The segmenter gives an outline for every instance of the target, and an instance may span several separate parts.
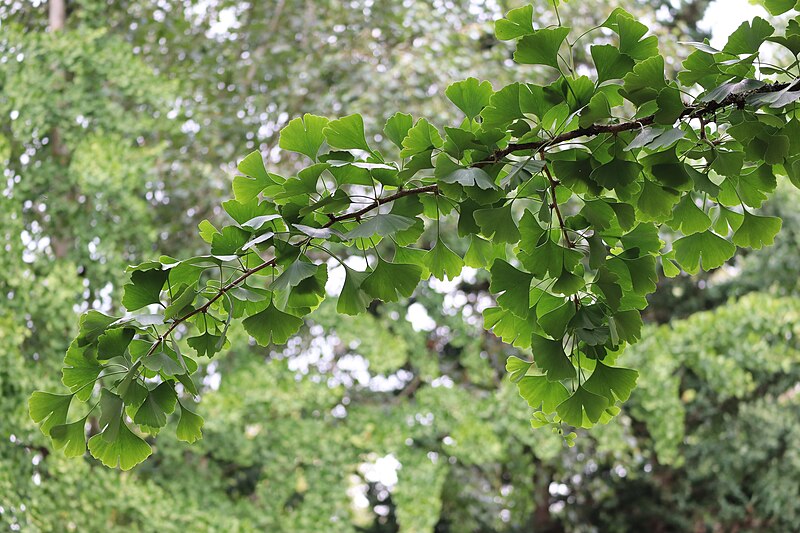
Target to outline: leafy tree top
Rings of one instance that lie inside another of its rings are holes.
[[[741,247],[760,248],[773,242],[781,221],[754,213],[775,189],[780,174],[800,186],[800,125],[794,113],[800,91],[790,70],[759,62],[759,49],[767,40],[800,54],[800,19],[793,19],[782,36],[763,18],[741,24],[721,51],[697,42],[675,81],[665,78],[665,61],[647,27],[619,8],[599,27],[615,34],[611,44],[589,45],[596,72],[587,76],[574,66],[573,53],[592,33],[572,36],[566,26],[536,27],[531,5],[510,11],[495,27],[498,39],[516,41],[515,62],[554,80],[544,86],[522,81],[495,90],[490,83],[472,78],[451,84],[444,94],[465,115],[459,126],[438,128],[428,120],[399,112],[388,119],[382,134],[395,146],[386,154],[372,147],[359,114],[333,119],[307,114],[291,121],[280,133],[280,148],[300,154],[308,164],[289,178],[268,172],[258,151],[242,159],[233,183],[234,198],[222,206],[234,222],[218,229],[205,220],[199,234],[210,246],[209,254],[182,260],[166,257],[131,267],[121,302],[129,313],[119,318],[91,310],[81,317],[80,330],[65,356],[62,381],[68,393],[35,392],[30,401],[30,414],[57,447],[74,457],[87,451],[83,424],[98,408],[100,432],[88,439],[88,450],[106,465],[130,469],[152,453],[140,433],[156,434],[178,410],[177,437],[190,442],[200,439],[203,422],[189,403],[199,392],[192,378],[199,357],[212,357],[226,346],[229,325],[236,318],[259,344],[284,344],[301,329],[304,318],[326,298],[329,257],[345,270],[336,310],[349,316],[364,312],[374,300],[390,302],[411,296],[423,278],[454,279],[466,266],[488,270],[497,305],[484,310],[484,325],[505,341],[531,353],[531,359],[508,358],[507,369],[533,411],[533,426],[550,426],[572,443],[571,427],[588,427],[611,420],[636,384],[638,372],[615,364],[625,345],[639,341],[647,295],[655,291],[658,265],[667,276],[721,267]],[[92,401],[82,418],[69,422],[71,404]],[[794,2],[766,2],[775,15],[792,9]],[[454,220],[459,236],[438,230],[444,219]],[[470,242],[463,257],[452,250],[456,238]],[[426,224],[436,230],[433,244],[422,241]],[[666,243],[659,230],[665,226],[675,231]],[[363,256],[362,269],[345,259]]]

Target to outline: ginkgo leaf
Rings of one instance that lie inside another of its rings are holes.
[[[435,245],[425,255],[424,263],[428,268],[434,277],[441,280],[450,279],[455,279],[460,273],[464,265],[463,259],[454,252],[439,238]]]
[[[746,54],[752,54],[757,52],[766,39],[774,33],[774,27],[761,17],[755,17],[751,22],[743,22],[729,37],[723,51],[733,55]]]
[[[143,425],[153,428],[159,428],[165,426],[167,421],[167,415],[172,413],[175,409],[177,398],[174,388],[169,382],[163,382],[154,389],[149,392],[145,400],[139,407],[133,419],[136,424]]]
[[[495,242],[517,243],[520,239],[520,232],[514,219],[511,212],[511,204],[494,208],[480,209],[475,211],[473,215],[475,220],[480,227],[483,234]]]
[[[313,276],[317,273],[319,266],[316,264],[301,260],[297,260],[290,265],[274,280],[270,286],[270,290],[287,290],[297,286],[304,280]]]
[[[531,341],[531,348],[536,366],[545,372],[548,380],[553,381],[559,381],[567,379],[573,379],[576,375],[575,368],[565,353],[561,340],[550,340],[538,335],[534,334]]]
[[[402,143],[401,157],[408,157],[441,147],[444,141],[436,127],[431,124],[425,119],[421,118],[417,122],[408,132]]]
[[[630,56],[623,54],[615,47],[611,45],[592,45],[590,49],[597,73],[598,82],[602,82],[613,79],[621,79],[634,68],[634,61]]]
[[[759,249],[766,245],[768,246],[773,244],[775,237],[781,229],[782,223],[781,219],[777,217],[767,216],[760,216],[744,211],[744,217],[742,222],[738,229],[734,232],[732,239],[735,245],[741,247],[749,247],[753,249]]]
[[[187,370],[182,366],[177,358],[168,353],[166,349],[162,345],[151,354],[141,359],[143,365],[146,368],[155,372],[161,372],[167,375],[175,375],[184,373]]]
[[[122,396],[131,405],[139,405],[138,399],[134,399],[129,385],[125,390],[120,391],[121,397],[111,392],[107,389],[103,389],[101,393],[100,406],[100,416],[98,422],[102,437],[110,442],[117,438],[125,406]],[[147,390],[144,386],[140,386],[144,391],[141,401],[146,397]]]
[[[570,396],[566,387],[559,382],[550,381],[544,376],[525,376],[519,380],[518,385],[519,394],[525,399],[530,407],[534,409],[541,409],[546,413],[551,413]]]
[[[575,314],[575,307],[571,300],[567,300],[556,307],[545,311],[540,314],[540,310],[537,306],[537,311],[538,321],[543,331],[553,338],[560,338],[564,335],[569,322]]]
[[[260,346],[266,346],[271,343],[278,344],[283,344],[287,342],[289,338],[296,334],[303,324],[303,319],[294,315],[284,312],[276,308],[272,301],[266,309],[247,318],[242,322],[245,329],[256,341]]]
[[[504,18],[498,20],[495,24],[495,35],[500,40],[510,40],[534,33],[532,20],[533,16],[533,6],[529,4],[509,11]]]
[[[514,356],[509,356],[506,361],[505,369],[508,373],[512,382],[517,382],[524,377],[533,364],[518,357]]]
[[[438,179],[445,183],[457,183],[466,187],[478,187],[482,189],[496,189],[497,187],[492,179],[484,169],[473,167],[467,168],[455,168]]]
[[[417,265],[398,263],[391,263],[379,258],[377,265],[362,283],[363,290],[372,297],[387,302],[397,301],[401,298],[410,297],[420,281],[421,268]]]
[[[518,317],[509,311],[498,307],[490,307],[483,310],[484,323],[484,327],[491,331],[505,342],[513,345],[519,348],[529,348],[532,335],[536,327],[535,322],[527,318],[522,318]]]
[[[106,440],[101,433],[90,438],[88,442],[88,448],[92,456],[99,460],[106,466],[112,468],[119,467],[123,470],[129,470],[146,459],[152,452],[150,446],[142,439],[133,433],[124,422],[120,423],[118,433],[114,439]]]
[[[54,426],[50,431],[50,436],[52,439],[54,449],[59,450],[63,448],[66,457],[78,457],[83,455],[86,451],[86,436],[85,432],[86,416],[84,418],[69,424],[65,424]]]
[[[533,279],[531,274],[520,270],[511,265],[506,260],[498,259],[493,264],[490,270],[491,274],[490,290],[494,293],[500,293],[497,300],[501,307],[509,310],[519,317],[527,317],[530,306],[529,290]]]
[[[482,110],[488,103],[493,92],[491,83],[487,81],[480,82],[475,78],[472,77],[452,84],[445,90],[445,94],[470,120],[479,115]]]
[[[323,131],[324,135],[327,140],[329,145],[333,147],[346,150],[353,149],[358,149],[366,151],[370,151],[365,135],[363,119],[360,114],[353,114],[328,122]]]
[[[619,35],[619,48],[622,53],[638,61],[643,60],[658,54],[658,38],[654,36],[645,37],[648,30],[647,26],[637,20],[629,13],[621,8],[617,8],[611,14],[608,19],[601,25],[610,29]]]
[[[699,272],[701,265],[704,270],[711,270],[721,266],[734,255],[736,248],[732,243],[710,231],[705,231],[680,238],[672,244],[675,251],[675,259],[685,271],[691,274],[695,274]]]
[[[389,140],[399,148],[403,148],[402,143],[409,131],[413,126],[413,120],[412,115],[398,112],[388,119],[384,128],[384,132]]]
[[[48,436],[51,428],[57,425],[65,424],[73,394],[57,394],[41,391],[35,391],[28,400],[30,418],[36,423],[40,424],[40,428],[43,433]]]
[[[634,182],[642,171],[642,166],[637,162],[614,158],[607,163],[596,168],[591,173],[590,178],[599,185],[607,189],[612,189],[623,188]]]
[[[337,304],[337,312],[349,315],[356,315],[364,312],[372,299],[361,287],[364,281],[370,274],[368,271],[360,272],[345,266],[345,281],[339,296]]]
[[[524,64],[538,64],[550,66],[558,69],[558,51],[566,37],[569,33],[570,29],[566,27],[540,29],[531,34],[523,36],[518,42],[516,51],[514,54],[514,60],[519,63]]]
[[[626,368],[608,366],[598,360],[595,369],[590,377],[584,382],[583,387],[588,391],[606,398],[612,403],[616,401],[624,402],[628,400],[633,389],[635,388],[639,373],[634,370]]]
[[[360,238],[369,238],[377,235],[385,237],[407,229],[414,225],[416,218],[389,213],[376,215],[366,220],[345,234],[345,237],[349,240]]]
[[[246,176],[253,179],[256,183],[263,184],[269,184],[274,182],[265,168],[262,155],[259,150],[255,150],[249,154],[237,165],[237,169]]]
[[[711,225],[711,220],[709,216],[696,205],[690,194],[686,194],[674,208],[672,219],[667,223],[672,227],[680,231],[685,235],[689,235],[707,230]]]
[[[197,355],[211,357],[218,352],[221,347],[219,344],[222,338],[220,335],[216,335],[206,332],[200,335],[187,338],[187,344],[196,351]]]
[[[640,312],[634,309],[633,310],[619,311],[609,318],[609,326],[612,339],[616,345],[621,341],[633,343],[640,339],[643,323]]]
[[[159,303],[161,291],[168,276],[168,272],[161,269],[151,269],[149,270],[138,270],[131,273],[131,282],[124,285],[123,292],[122,303],[128,311],[133,311],[151,304]]]
[[[320,148],[326,139],[323,131],[330,121],[326,118],[309,114],[305,114],[302,118],[296,118],[290,121],[280,132],[279,144],[280,148],[303,154],[315,161]]]
[[[577,427],[590,428],[599,420],[608,405],[608,400],[604,397],[588,391],[584,386],[579,386],[571,396],[557,406],[556,411],[563,421],[568,424]]]
[[[91,385],[96,382],[99,375],[103,368],[92,357],[85,355],[86,348],[80,348],[75,340],[68,349],[64,362],[64,366],[62,369],[62,383],[74,393],[78,399],[85,401],[91,396],[92,390]]]
[[[474,268],[486,268],[491,266],[496,258],[495,249],[493,244],[481,238],[476,235],[472,235],[470,239],[470,244],[464,257],[464,261],[465,265]]]
[[[202,438],[202,428],[204,424],[203,418],[195,413],[189,410],[180,402],[181,414],[176,430],[176,437],[180,440],[191,444]]]

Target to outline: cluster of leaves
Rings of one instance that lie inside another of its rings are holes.
[[[181,261],[167,256],[132,267],[122,300],[129,314],[118,318],[91,310],[82,317],[80,331],[66,355],[62,381],[70,394],[35,393],[30,402],[31,416],[68,456],[85,453],[84,418],[66,423],[73,397],[86,403],[101,382],[100,407],[100,432],[88,440],[89,451],[107,465],[129,468],[148,457],[151,447],[129,427],[128,418],[144,433],[156,434],[179,405],[178,437],[191,442],[201,436],[202,419],[184,405],[198,391],[191,377],[198,365],[195,357],[211,357],[224,348],[230,322],[236,318],[260,345],[285,343],[302,328],[304,318],[327,297],[328,255],[344,268],[344,281],[336,308],[341,314],[362,314],[375,299],[390,303],[410,296],[423,278],[455,279],[465,266],[488,269],[497,305],[484,310],[484,325],[502,339],[532,354],[532,359],[509,358],[507,369],[534,413],[533,426],[588,427],[611,420],[634,387],[639,373],[614,365],[623,348],[640,338],[646,296],[655,290],[659,262],[667,275],[717,268],[733,256],[737,246],[759,248],[773,241],[781,220],[753,213],[776,187],[778,172],[800,185],[795,83],[764,82],[763,75],[793,76],[785,68],[757,66],[760,46],[769,39],[799,54],[800,23],[794,19],[781,37],[763,18],[739,26],[722,51],[696,42],[675,82],[665,79],[665,61],[646,26],[619,8],[600,27],[616,35],[614,43],[590,46],[596,77],[578,74],[571,50],[587,33],[572,40],[566,26],[534,28],[532,6],[514,9],[495,25],[498,39],[516,41],[515,62],[556,73],[551,84],[514,83],[495,91],[490,83],[472,78],[450,85],[445,95],[465,115],[461,125],[440,130],[426,119],[396,112],[382,131],[396,148],[389,155],[371,147],[360,114],[333,120],[309,114],[291,121],[280,133],[280,147],[307,157],[309,164],[289,178],[268,172],[258,151],[243,159],[233,183],[234,199],[222,204],[234,223],[218,229],[207,220],[200,225],[201,237],[210,244],[210,254]],[[448,216],[457,222],[458,236],[439,233],[439,223]],[[436,241],[429,247],[420,241],[426,222],[436,228]],[[658,235],[663,223],[683,235],[667,244]],[[463,257],[452,250],[456,237],[470,242]],[[195,355],[182,353],[177,338],[186,338]],[[361,270],[345,257],[362,255]]]

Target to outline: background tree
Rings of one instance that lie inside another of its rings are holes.
[[[63,175],[46,181],[33,160],[51,156],[31,148],[34,128],[6,136],[20,182],[43,177],[37,193],[13,191],[4,222],[9,254],[4,283],[13,293],[4,329],[9,339],[17,339],[4,354],[9,363],[2,383],[12,438],[4,445],[0,482],[14,495],[1,517],[8,522],[51,531],[57,523],[89,530],[116,526],[147,530],[189,527],[256,529],[266,527],[288,530],[529,530],[530,523],[564,524],[571,530],[622,520],[619,510],[626,488],[662,527],[674,524],[669,479],[683,479],[683,483],[698,486],[693,466],[680,467],[688,458],[729,473],[718,447],[710,446],[722,426],[711,427],[704,436],[710,444],[702,454],[681,443],[680,416],[668,417],[696,404],[681,390],[709,390],[708,410],[719,412],[723,385],[697,385],[711,378],[702,373],[692,386],[681,385],[682,380],[658,380],[654,369],[653,392],[641,382],[643,399],[653,402],[640,408],[635,393],[621,423],[578,439],[577,446],[567,451],[556,437],[527,429],[528,410],[502,375],[508,347],[483,332],[474,312],[488,296],[486,279],[463,279],[457,286],[422,288],[411,305],[417,313],[422,305],[436,327],[430,331],[412,331],[411,326],[395,319],[407,316],[405,303],[378,307],[373,316],[375,327],[340,319],[326,303],[313,319],[326,329],[313,327],[286,353],[247,347],[245,337],[232,326],[231,351],[204,370],[204,440],[188,448],[165,431],[156,441],[157,457],[136,470],[134,478],[92,466],[92,461],[64,461],[58,454],[48,454],[44,439],[26,418],[25,398],[33,388],[53,388],[69,329],[73,327],[73,305],[101,306],[119,293],[123,265],[151,255],[156,235],[164,239],[155,248],[183,257],[195,253],[198,241],[186,237],[187,220],[215,217],[211,210],[227,192],[219,190],[219,167],[243,152],[241,123],[213,120],[215,106],[224,106],[236,99],[219,92],[216,71],[203,65],[221,63],[241,77],[238,61],[185,61],[182,67],[169,68],[180,56],[180,47],[172,43],[185,36],[184,50],[197,51],[199,31],[193,23],[146,51],[143,34],[151,43],[159,43],[158,27],[131,37],[156,9],[142,3],[139,26],[117,13],[121,21],[112,32],[135,50],[147,68],[156,68],[163,86],[155,84],[151,73],[130,77],[141,82],[126,108],[153,111],[124,115],[142,120],[141,130],[100,122],[95,132],[140,132],[148,139],[141,148],[137,138],[133,162],[97,171],[95,190],[80,181],[103,158],[72,159],[77,192],[94,202],[119,176],[129,192],[108,195],[119,207],[87,209],[82,223],[80,218],[66,226],[62,215],[47,220],[40,215],[41,205],[67,199],[60,209],[71,209],[69,197],[51,195],[42,202],[48,184],[65,182]],[[780,529],[789,500],[776,499],[766,474],[761,487],[767,492],[740,491],[740,476],[759,476],[771,470],[758,467],[729,479],[707,476],[713,487],[701,498],[682,502],[686,518],[680,525],[725,520],[740,527]],[[766,323],[758,327],[772,327],[775,310],[793,304],[783,301],[755,300],[722,317],[723,324],[746,324],[721,338],[740,347],[737,335],[752,337],[761,330],[744,321],[749,315],[763,310]],[[384,475],[379,482],[365,465],[390,453],[402,464],[395,487]],[[92,27],[92,10],[108,10],[88,3],[70,5],[67,34]],[[668,376],[683,366],[699,369],[728,357],[731,348],[723,346],[716,357],[684,362],[684,352],[677,350],[662,374]],[[3,101],[26,118],[37,107],[26,103],[18,82],[3,84]],[[164,119],[176,94],[202,96],[193,111],[179,111],[173,128]],[[677,337],[663,330],[668,339],[651,346],[681,346],[700,334],[710,334],[720,325],[714,322]],[[206,142],[177,125],[185,118],[201,116],[200,107],[207,107]],[[753,407],[767,420],[792,408],[793,395]],[[42,240],[63,231],[63,242],[75,243],[71,261],[57,256]],[[372,117],[387,115],[372,110],[393,87],[367,91],[375,101],[367,104],[354,103],[337,114],[360,111],[363,104]],[[467,65],[436,73],[440,92],[449,81],[474,73],[491,80],[491,74],[466,70]],[[108,213],[123,214],[136,198],[145,206],[138,217],[97,226]],[[108,227],[152,228],[153,237],[136,243]],[[444,106],[444,99],[428,98],[425,92],[410,100],[408,110],[421,115],[420,104]],[[197,76],[214,72],[210,78],[184,84],[181,68],[197,66]],[[307,100],[265,132],[275,135],[288,118],[310,109]],[[22,22],[42,29],[41,14],[13,13]],[[75,100],[96,104],[104,99],[90,92],[103,84],[87,83],[87,93]],[[89,244],[100,237],[107,250],[102,256],[92,254]],[[239,34],[233,39],[218,39],[232,48],[251,39]],[[153,175],[151,197],[145,197],[142,176]],[[431,108],[431,116],[455,116],[456,110]],[[602,516],[589,514],[592,502],[604,501]],[[7,47],[13,56],[23,40],[22,31]],[[364,77],[370,84],[381,78],[364,65]],[[71,115],[58,124],[65,131],[76,127]],[[91,49],[87,57],[110,48],[106,40]],[[391,342],[404,347],[387,357],[384,347]],[[435,49],[420,62],[448,57]],[[46,226],[24,243],[15,237]],[[130,53],[119,55],[119,64],[129,69]],[[659,461],[641,464],[640,450]],[[449,50],[451,61],[465,53],[455,46]],[[369,509],[353,509],[355,500],[371,503]],[[770,348],[756,344],[754,351],[767,357]],[[410,77],[407,90],[426,85]],[[747,502],[772,502],[747,511]],[[66,48],[74,52],[88,46],[83,41]],[[102,80],[116,77],[93,66]],[[213,7],[199,27],[215,20]],[[719,514],[720,503],[740,499]],[[430,34],[446,39],[449,27]],[[488,15],[482,35],[492,35]],[[156,145],[155,159],[146,159],[148,149]],[[307,73],[318,61],[297,67]],[[164,17],[180,26],[181,15]],[[638,525],[641,515],[631,515],[629,524]],[[326,115],[336,105],[320,103]],[[642,478],[652,492],[639,491]],[[349,65],[353,59],[345,54],[340,65]],[[510,54],[501,44],[489,49]],[[551,482],[560,481],[556,492],[550,493]],[[276,162],[293,169],[293,160]],[[286,13],[299,13],[298,8],[284,7]],[[289,76],[274,85],[287,87]],[[75,129],[76,144],[85,136]],[[53,96],[41,94],[42,106]],[[756,371],[756,381],[770,378]],[[732,463],[740,448],[728,454]],[[272,70],[288,63],[283,57]],[[320,42],[313,32],[307,42]],[[50,117],[55,105],[41,115]]]

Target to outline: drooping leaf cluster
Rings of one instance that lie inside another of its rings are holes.
[[[100,432],[89,439],[88,450],[106,465],[131,468],[152,452],[139,433],[156,434],[178,410],[178,438],[191,442],[201,437],[202,419],[188,407],[198,391],[192,376],[201,357],[211,357],[225,348],[229,326],[235,318],[260,345],[284,344],[302,328],[304,318],[327,297],[328,265],[344,271],[336,308],[341,314],[358,315],[376,300],[391,302],[410,297],[423,278],[456,279],[465,266],[489,271],[496,304],[484,310],[484,325],[503,340],[531,354],[530,359],[508,358],[507,369],[533,411],[533,426],[588,427],[611,420],[637,383],[638,372],[615,364],[624,347],[639,340],[647,295],[655,291],[659,265],[667,276],[721,267],[741,247],[760,248],[773,242],[781,220],[754,213],[775,189],[780,174],[800,186],[800,132],[793,105],[800,95],[791,70],[759,64],[759,48],[768,40],[800,54],[800,21],[793,19],[782,36],[763,18],[741,24],[721,51],[697,42],[675,81],[665,77],[665,61],[647,27],[619,8],[597,29],[612,33],[612,43],[588,46],[596,71],[589,77],[574,67],[573,53],[592,33],[572,37],[567,26],[537,28],[530,5],[510,11],[496,26],[497,38],[516,42],[514,58],[523,74],[533,70],[554,81],[541,85],[521,81],[498,89],[473,78],[451,84],[444,93],[465,117],[456,128],[398,112],[387,120],[382,134],[395,146],[388,154],[374,148],[359,114],[333,119],[307,114],[291,121],[280,133],[280,148],[302,156],[307,166],[287,177],[268,172],[258,151],[242,159],[233,183],[234,198],[222,204],[233,222],[219,229],[205,220],[199,234],[211,246],[207,255],[180,260],[165,256],[133,267],[121,301],[128,313],[120,318],[89,310],[64,360],[63,380],[69,394],[35,393],[30,402],[31,416],[67,455],[82,455],[86,449],[84,426],[89,415],[99,408]],[[82,418],[69,422],[70,405],[95,399]],[[448,218],[456,225],[457,236],[439,230]],[[671,228],[677,237],[665,243],[660,228]],[[422,238],[426,226],[435,230],[432,244]],[[183,338],[193,353],[180,349]]]

